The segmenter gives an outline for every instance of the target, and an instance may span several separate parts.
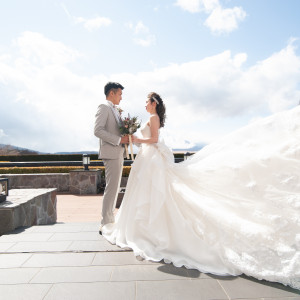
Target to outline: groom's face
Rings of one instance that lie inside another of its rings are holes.
[[[119,105],[119,104],[122,99],[122,89],[118,88],[120,89],[118,89],[114,92],[113,90],[112,93],[112,100],[113,104],[118,105]]]

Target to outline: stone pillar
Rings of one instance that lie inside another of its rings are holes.
[[[75,194],[97,194],[98,190],[99,185],[100,187],[101,177],[101,170],[73,170],[75,171],[70,171],[69,175],[70,177],[70,193]]]

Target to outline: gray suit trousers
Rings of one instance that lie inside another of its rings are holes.
[[[123,153],[120,153],[119,159],[102,159],[105,167],[105,171],[106,185],[104,194],[103,198],[102,215],[101,226],[109,223],[113,223],[115,220],[114,215],[114,211],[116,204],[118,194],[119,190],[122,173],[123,163]]]

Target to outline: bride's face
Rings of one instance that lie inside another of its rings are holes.
[[[145,109],[146,107],[146,111],[151,114],[155,111],[155,107],[149,98],[148,100],[147,98]]]

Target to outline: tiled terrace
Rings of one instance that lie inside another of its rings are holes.
[[[82,299],[86,300],[95,299],[195,299],[242,299],[246,300],[255,299],[300,300],[300,292],[279,284],[256,280],[245,276],[235,277],[218,277],[183,268],[177,268],[171,265],[138,260],[131,251],[125,251],[109,243],[98,234],[99,220],[102,196],[90,196],[58,195],[57,199],[58,223],[51,225],[36,226],[25,228],[21,228],[0,237],[0,299],[10,300],[19,299],[56,299]]]

